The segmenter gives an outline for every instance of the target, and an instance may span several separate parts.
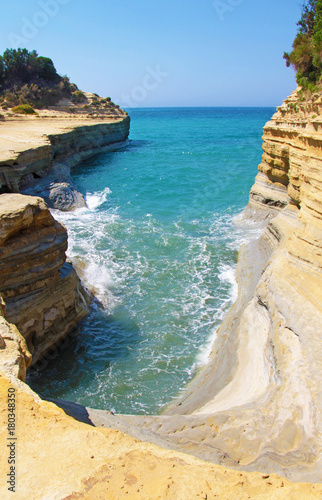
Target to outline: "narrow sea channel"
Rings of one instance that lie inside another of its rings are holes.
[[[130,144],[124,149],[95,156],[73,170],[74,181],[86,197],[88,208],[68,213],[54,211],[54,216],[67,226],[69,237],[68,256],[84,269],[84,278],[88,286],[95,291],[98,300],[93,303],[89,316],[81,323],[79,334],[62,353],[41,371],[30,373],[27,383],[42,396],[69,400],[91,407],[111,410],[118,413],[149,414],[159,413],[179,392],[208,358],[211,343],[222,320],[237,295],[235,272],[239,247],[253,234],[250,226],[247,231],[234,223],[234,217],[245,207],[261,158],[262,128],[275,110],[271,108],[157,108],[131,110]]]

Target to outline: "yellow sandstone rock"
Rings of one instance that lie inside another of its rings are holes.
[[[321,498],[322,485],[294,484],[274,474],[245,473],[210,464],[178,452],[164,450],[152,444],[145,443],[114,430],[93,427],[84,423],[77,422],[52,403],[42,401],[24,384],[9,373],[3,364],[4,354],[0,348],[0,443],[1,447],[0,462],[0,497],[4,500],[14,497],[20,500],[69,500],[82,498],[90,500],[127,498],[148,500],[155,499],[227,499],[235,498],[281,499],[290,498],[297,500]],[[8,390],[15,389],[16,411],[16,440],[15,469],[15,493],[8,491],[7,476],[9,470],[7,444],[14,441],[8,440],[7,400]],[[13,363],[23,355],[16,343],[9,353]],[[0,332],[11,326],[0,323]]]
[[[53,111],[39,110],[39,116],[15,117],[7,115],[6,122],[0,122],[0,192],[13,192],[41,196],[49,206],[62,210],[71,210],[75,208],[85,206],[85,201],[82,194],[78,192],[73,183],[70,172],[71,168],[95,154],[124,146],[128,138],[130,123],[130,119],[124,111],[117,109],[111,112],[109,108],[100,111],[102,115],[89,118],[82,109],[78,109],[76,114],[64,111],[64,106],[57,107]]]
[[[199,458],[241,470],[275,472],[295,481],[322,481],[322,445],[321,408],[322,352],[320,347],[322,331],[322,120],[321,95],[317,94],[305,102],[301,102],[296,91],[287,99],[264,129],[263,159],[246,209],[239,223],[249,223],[250,218],[264,228],[261,238],[240,250],[237,276],[240,295],[217,332],[209,364],[201,370],[188,386],[179,399],[160,416],[144,416],[114,415],[87,408],[92,423],[120,430],[140,439],[193,455]]]
[[[43,199],[17,194],[1,194],[0,199],[0,294],[4,302],[6,319],[15,324],[27,342],[29,350],[33,355],[33,363],[41,362],[43,355],[50,350],[58,349],[60,344],[71,331],[77,327],[77,322],[86,315],[89,298],[87,293],[83,288],[72,265],[66,262],[67,238],[66,229],[52,217]]]

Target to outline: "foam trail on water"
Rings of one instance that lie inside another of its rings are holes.
[[[238,287],[236,279],[236,266],[224,264],[220,264],[218,271],[219,271],[218,276],[221,281],[222,286],[221,289],[222,298],[220,306],[215,313],[213,318],[215,326],[211,331],[210,335],[205,343],[200,348],[196,358],[195,367],[200,367],[205,365],[209,362],[214,342],[217,337],[217,331],[228,310],[236,300],[238,295]],[[224,289],[228,289],[226,294]]]
[[[219,268],[219,274],[218,276],[220,280],[227,284],[231,287],[229,301],[233,302],[232,303],[236,301],[238,294],[238,287],[236,279],[236,266],[231,266],[226,264],[222,264]]]
[[[77,209],[71,212],[61,212],[56,210],[52,210],[53,216],[67,227],[68,233],[68,246],[67,255],[72,261],[85,285],[99,300],[108,312],[112,312],[119,302],[113,293],[113,288],[117,287],[118,282],[117,269],[117,265],[113,263],[113,251],[109,249],[113,247],[114,242],[108,231],[109,225],[114,223],[118,218],[115,211],[106,211],[100,212],[98,209],[106,202],[108,197],[111,192],[109,188],[105,188],[102,192],[87,193],[86,198],[87,208],[83,208]]]

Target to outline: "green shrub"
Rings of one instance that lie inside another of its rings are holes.
[[[290,103],[289,105],[289,109],[293,110],[293,111],[297,112],[297,104],[295,103]]]
[[[288,67],[292,65],[296,72],[297,83],[302,87],[312,92],[317,91],[322,79],[322,60],[321,56],[322,52],[322,0],[307,0],[303,7],[301,19],[298,23],[298,32],[293,43],[293,49],[290,53],[284,52],[284,58]]]
[[[76,104],[85,102],[86,101],[86,97],[84,93],[82,91],[78,90],[74,92],[73,91],[72,98],[72,102]]]
[[[2,109],[7,110],[8,109],[8,105],[7,104],[3,104],[5,105],[2,105]]]
[[[22,114],[37,114],[33,108],[28,104],[21,104],[23,105],[14,106],[16,107],[12,108],[12,112]]]
[[[5,100],[7,104],[10,104],[15,105],[16,103],[16,96],[14,92],[6,92],[4,95]]]
[[[70,83],[68,76],[61,76],[57,73],[52,61],[48,58],[39,56],[35,50],[30,52],[26,49],[7,49],[0,58],[0,98],[5,99],[10,106],[16,106],[22,104],[30,104],[36,108],[46,107],[56,105],[62,98],[70,98],[73,92],[78,91],[77,85]]]

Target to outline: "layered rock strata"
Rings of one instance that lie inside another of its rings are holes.
[[[59,346],[68,334],[76,328],[78,323],[86,314],[88,310],[89,297],[82,285],[71,263],[66,262],[67,238],[66,229],[52,217],[44,201],[40,198],[16,194],[1,194],[0,199],[0,293],[3,302],[2,313],[10,323],[14,323],[26,341],[33,358],[33,364],[39,363],[43,356]]]
[[[322,369],[321,337],[322,333],[322,94],[316,94],[308,100],[301,100],[299,89],[287,99],[264,129],[264,153],[255,184],[251,191],[249,203],[239,223],[252,220],[264,228],[262,237],[241,249],[237,273],[239,296],[217,333],[209,363],[188,386],[181,397],[162,416],[139,416],[113,415],[101,411],[86,409],[90,419],[94,424],[122,430],[137,438],[153,442],[164,447],[186,452],[206,460],[245,470],[261,470],[267,473],[277,472],[293,480],[322,481],[321,389]],[[74,407],[67,410],[74,415]]]
[[[54,404],[42,400],[23,382],[26,369],[31,359],[24,340],[15,327],[0,317],[0,399],[1,403],[0,422],[0,443],[2,451],[0,455],[0,497],[5,500],[14,497],[24,500],[66,499],[75,500],[81,498],[90,500],[127,498],[145,500],[156,498],[173,500],[199,498],[209,500],[239,498],[260,498],[264,500],[291,498],[295,500],[322,498],[322,485],[294,484],[275,474],[248,473],[236,471],[204,462],[183,453],[165,450],[152,444],[141,442],[118,431],[90,425],[85,413],[82,418],[88,423],[79,423]],[[8,394],[14,394],[15,408],[14,442],[8,432]],[[8,443],[13,443],[14,452],[7,447]],[[10,453],[11,464],[7,462]]]
[[[76,165],[95,154],[116,149],[125,145],[129,135],[130,119],[124,112],[114,118],[96,119],[88,119],[80,117],[71,118],[66,113],[51,118],[45,117],[12,118],[0,124],[0,188],[2,192],[13,192],[42,196],[50,207],[65,210],[85,206],[84,197],[76,190],[71,177],[71,169]]]

